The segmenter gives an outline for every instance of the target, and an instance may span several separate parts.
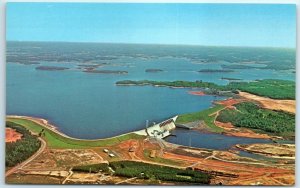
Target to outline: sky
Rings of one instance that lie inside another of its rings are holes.
[[[254,46],[282,47],[295,48],[296,44],[296,5],[278,4],[195,4],[146,4],[114,3],[8,3],[6,10],[6,35],[7,41],[51,41],[84,42],[127,43],[175,44],[180,45],[225,46]]]

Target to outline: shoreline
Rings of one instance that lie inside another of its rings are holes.
[[[63,137],[71,140],[87,142],[93,142],[104,141],[117,138],[128,135],[133,134],[134,134],[147,137],[147,134],[145,129],[143,129],[136,131],[129,132],[111,137],[92,139],[82,139],[69,136],[62,132],[58,130],[57,126],[48,123],[49,121],[45,119],[36,117],[26,116],[11,115],[7,115],[5,119],[11,118],[15,119],[28,120],[38,124],[39,125]],[[237,137],[251,139],[258,139],[273,140],[272,137],[265,138],[259,137],[250,137],[246,135],[238,135],[227,133],[217,133],[209,131],[199,131],[204,133],[219,134],[231,137]],[[170,142],[164,139],[161,140],[166,144],[173,145],[173,146],[190,148],[201,149],[214,150],[216,149],[209,148],[192,146],[188,146]]]
[[[119,86],[146,86],[161,87],[165,87],[175,89],[202,89],[198,87],[187,87],[181,86],[175,87],[177,86],[160,85],[144,84],[121,84],[117,83],[114,85]],[[202,88],[205,89],[209,89],[207,88]]]
[[[51,124],[48,124],[49,121],[45,119],[36,117],[26,116],[11,115],[7,115],[6,118],[6,119],[9,118],[21,119],[28,120],[34,122],[47,129],[54,132],[55,133],[59,134],[59,135],[69,139],[80,141],[89,141],[93,142],[98,141],[104,141],[110,139],[112,139],[127,135],[133,133],[138,135],[142,135],[143,137],[143,134],[141,133],[143,130],[134,131],[118,135],[112,137],[93,139],[82,139],[69,136],[62,132],[57,129],[57,127]]]

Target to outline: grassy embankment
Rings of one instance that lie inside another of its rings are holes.
[[[6,127],[8,127],[14,129],[18,132],[22,134],[22,139],[19,140],[15,142],[10,143],[6,143],[5,154],[5,163],[6,167],[12,167],[24,161],[32,155],[40,148],[41,144],[40,140],[38,140],[37,136],[34,136],[25,128],[24,127],[12,122],[6,122]]]
[[[190,113],[179,115],[176,121],[176,123],[181,124],[183,124],[200,120],[203,120],[204,122],[208,127],[211,131],[220,133],[221,131],[222,133],[223,129],[219,127],[214,124],[214,121],[216,117],[216,112],[223,109],[225,107],[222,105],[217,105],[213,107],[199,112]]]
[[[72,169],[76,171],[87,172],[92,172],[96,173],[100,171],[105,172],[109,172],[109,166],[115,171],[114,175],[132,178],[132,177],[136,177],[140,179],[154,180],[159,180],[177,182],[182,182],[202,184],[210,184],[210,176],[207,174],[195,171],[175,168],[157,165],[140,162],[130,161],[119,161],[115,162],[111,162],[108,164],[100,164],[88,165],[75,167]]]
[[[44,135],[41,137],[47,142],[47,146],[50,148],[70,148],[68,149],[99,147],[104,146],[108,146],[113,145],[125,140],[132,139],[139,139],[144,137],[133,133],[131,133],[115,137],[105,139],[91,140],[79,140],[65,137],[59,134],[54,132],[50,129],[44,127],[32,121],[23,119],[15,118],[7,118],[7,122],[13,122],[22,126],[34,133],[39,134],[44,128]]]
[[[264,131],[268,133],[274,133],[281,136],[288,137],[293,137],[295,132],[295,116],[296,115],[281,111],[274,111],[266,109],[261,108],[255,104],[250,102],[245,102],[239,104],[233,105],[236,106],[237,110],[228,109],[222,110],[217,118],[218,121],[226,123],[229,122],[238,127],[244,127],[254,129],[258,129]]]
[[[120,81],[116,82],[117,85],[145,85],[162,86],[171,87],[200,88],[204,88],[206,93],[211,94],[219,94],[225,91],[229,91],[234,93],[238,90],[245,91],[257,95],[271,98],[276,99],[295,99],[295,82],[284,80],[267,79],[263,80],[258,80],[251,82],[231,82],[227,85],[224,86],[215,84],[210,82],[194,81],[196,82],[184,81],[174,81],[170,82],[164,81],[151,81],[147,80],[135,81],[128,80]]]

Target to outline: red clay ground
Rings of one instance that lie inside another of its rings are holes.
[[[270,139],[271,137],[269,135],[260,133],[256,133],[253,131],[249,129],[243,128],[238,128],[234,127],[231,123],[225,123],[217,121],[215,121],[215,125],[224,129],[226,135],[242,137],[253,138]]]
[[[294,170],[290,169],[285,169],[265,166],[265,167],[249,163],[244,164],[235,162],[214,160],[206,158],[206,159],[187,156],[172,153],[164,152],[164,158],[173,159],[191,162],[196,163],[193,166],[194,169],[213,173],[215,172],[228,175],[228,177],[221,177],[218,181],[223,183],[223,185],[249,185],[253,184],[253,185],[257,184],[270,185],[294,185]],[[281,177],[281,179],[278,178]]]
[[[224,133],[224,134],[232,136],[244,137],[251,138],[257,138],[268,139],[272,138],[270,136],[266,134],[256,133],[253,131],[249,129],[245,128],[240,128],[236,127],[229,122],[230,123],[226,123],[220,122],[215,120],[214,123],[217,126],[225,130]],[[225,106],[225,108],[229,109],[236,110],[235,106],[232,105],[234,105],[243,102],[248,101],[244,99],[234,99],[230,98],[225,100],[215,102],[216,104],[220,104]],[[218,116],[220,111],[216,112],[217,116],[216,117]]]
[[[192,95],[204,96],[206,94],[202,91],[189,91],[188,93]]]
[[[6,134],[5,138],[5,142],[7,143],[16,142],[16,141],[21,139],[22,138],[22,134],[17,132],[16,131],[16,130],[10,128],[6,128],[5,131],[5,136]]]
[[[236,99],[228,98],[230,99],[219,101],[214,102],[217,104],[220,104],[225,106],[228,107],[239,103],[243,101],[242,99]]]
[[[295,114],[296,112],[296,101],[294,100],[284,100],[272,99],[251,94],[246,92],[241,92],[240,90],[239,94],[240,96],[245,98],[249,100],[253,100],[259,102],[263,108],[265,108],[273,110],[280,110],[288,112]]]

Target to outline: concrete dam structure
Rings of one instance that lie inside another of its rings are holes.
[[[155,138],[159,138],[161,139],[166,137],[170,135],[171,135],[170,131],[176,128],[175,122],[178,116],[175,116],[175,117],[168,119],[162,122],[149,127],[145,129],[147,136],[153,137]]]

